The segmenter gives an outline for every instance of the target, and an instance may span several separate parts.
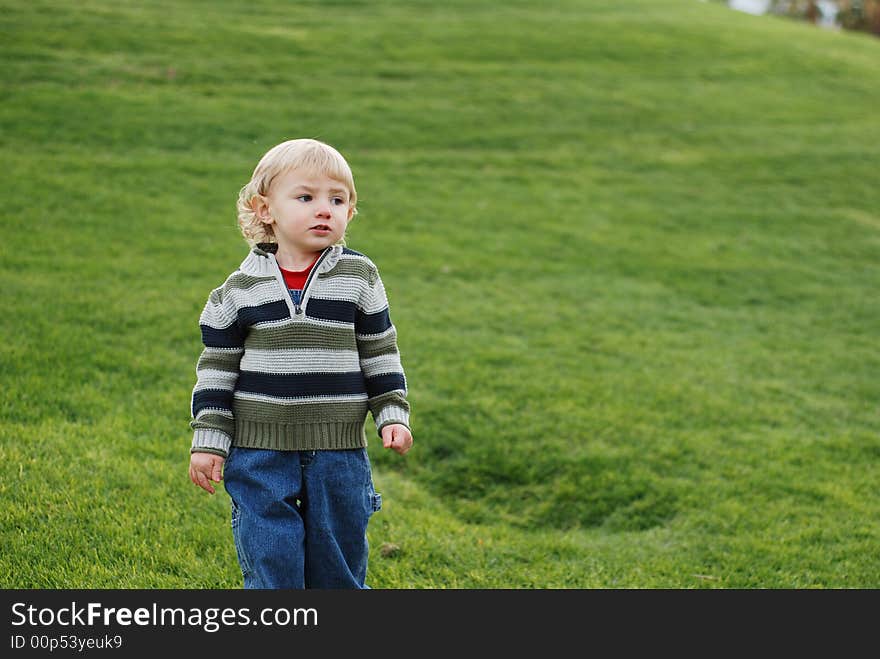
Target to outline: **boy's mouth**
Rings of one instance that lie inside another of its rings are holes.
[[[330,229],[329,225],[324,224],[321,224],[310,227],[310,230],[318,230],[329,231]]]

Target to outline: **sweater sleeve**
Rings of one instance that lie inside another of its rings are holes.
[[[198,360],[196,368],[197,380],[192,393],[190,426],[194,431],[191,452],[207,452],[226,457],[233,440],[235,427],[232,404],[234,391],[239,375],[239,364],[244,351],[244,332],[241,328],[233,301],[225,288],[221,286],[211,292],[199,321],[204,348]]]
[[[407,398],[407,385],[397,344],[396,328],[391,322],[387,297],[381,278],[374,265],[368,286],[357,308],[355,328],[361,370],[365,381],[368,397],[368,404],[380,437],[383,426],[395,423],[403,424],[409,428],[409,416],[410,408]]]

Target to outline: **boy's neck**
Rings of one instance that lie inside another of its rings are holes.
[[[313,264],[321,253],[321,251],[313,252],[305,252],[286,248],[279,244],[276,254],[276,260],[280,266],[286,270],[295,271],[301,271],[306,269]]]

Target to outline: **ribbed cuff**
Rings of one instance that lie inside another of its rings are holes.
[[[197,429],[194,433],[191,450],[191,452],[206,452],[215,453],[224,457],[227,456],[232,442],[231,438],[225,433],[221,431],[213,429]]]
[[[378,416],[375,420],[377,431],[380,437],[382,428],[391,424],[400,424],[405,426],[412,432],[409,422],[409,412],[401,407],[394,405],[388,405],[381,410]]]

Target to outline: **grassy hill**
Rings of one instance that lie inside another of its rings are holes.
[[[2,171],[0,463],[0,586],[7,588],[215,588],[240,586],[225,493],[210,497],[187,481],[189,402],[200,345],[198,317],[208,293],[241,261],[247,249],[235,226],[236,193],[267,148],[289,137],[316,137],[337,146],[352,164],[361,200],[348,244],[374,259],[383,272],[410,387],[416,448],[404,458],[371,444],[375,483],[386,503],[369,528],[373,588],[698,588],[879,587],[880,351],[880,188],[876,185],[880,136],[880,41],[867,35],[827,32],[781,18],[751,16],[694,0],[515,2],[62,2],[2,1],[0,152]],[[383,542],[401,547],[384,557]]]

